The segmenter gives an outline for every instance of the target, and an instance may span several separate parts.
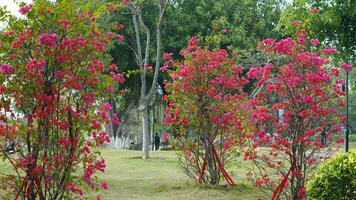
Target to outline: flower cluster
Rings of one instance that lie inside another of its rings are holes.
[[[108,93],[113,91],[117,84],[122,84],[125,80],[122,74],[116,74],[117,65],[106,66],[104,61],[106,47],[116,38],[100,32],[101,28],[92,13],[96,8],[90,8],[90,12],[76,8],[76,3],[72,1],[53,2],[49,1],[36,1],[34,7],[31,3],[20,8],[21,14],[27,14],[31,9],[31,15],[27,15],[25,19],[12,20],[11,30],[0,33],[1,44],[0,49],[0,121],[5,122],[6,126],[0,125],[0,141],[20,141],[15,147],[19,155],[7,157],[14,171],[1,177],[2,186],[6,186],[0,194],[2,199],[26,199],[30,198],[43,199],[50,196],[54,198],[85,198],[87,188],[97,191],[109,189],[107,183],[98,181],[95,175],[99,172],[104,172],[106,165],[98,152],[91,150],[111,140],[102,129],[102,124],[112,121],[117,126],[120,121],[118,116],[112,113],[112,107],[109,103],[105,103]],[[38,18],[44,20],[41,26],[38,26]],[[1,145],[0,152],[6,152]],[[68,6],[74,10],[67,10]]]
[[[197,36],[190,39],[187,48],[181,51],[184,60],[180,62],[173,62],[171,59],[172,54],[164,54],[164,59],[167,60],[165,70],[167,69],[172,80],[165,85],[170,94],[167,98],[169,102],[165,112],[166,117],[165,122],[176,130],[178,129],[176,141],[179,148],[183,148],[184,152],[180,156],[186,173],[197,181],[200,182],[204,181],[213,184],[218,184],[221,173],[229,184],[233,184],[231,177],[227,174],[220,160],[226,152],[231,150],[232,144],[239,143],[243,130],[246,126],[243,119],[248,108],[247,101],[247,95],[243,91],[244,86],[248,83],[248,80],[242,77],[242,68],[233,61],[234,57],[230,56],[226,50],[220,49],[210,51],[199,47]],[[207,174],[204,173],[206,160],[212,160],[217,168],[209,168],[212,166],[207,165]],[[194,131],[193,141],[189,138],[184,138],[188,129]],[[217,146],[213,142],[218,139],[223,138]],[[215,152],[217,148],[225,149],[219,153]],[[205,164],[198,163],[203,160]],[[224,162],[230,162],[227,158]],[[196,152],[205,152],[205,154],[198,153]]]
[[[283,57],[284,61],[280,63],[270,63],[263,67],[251,67],[248,73],[248,78],[258,81],[257,86],[259,92],[249,103],[254,107],[251,117],[255,124],[253,134],[248,134],[246,138],[250,141],[250,148],[245,149],[245,159],[251,160],[255,165],[257,170],[249,172],[248,179],[255,181],[255,185],[264,189],[268,188],[273,191],[271,195],[272,199],[278,199],[283,194],[288,198],[306,199],[304,184],[307,178],[305,173],[308,169],[329,156],[331,151],[330,144],[335,134],[339,134],[345,118],[333,107],[338,104],[342,106],[343,102],[339,98],[345,95],[342,91],[343,82],[339,77],[339,69],[327,67],[330,63],[324,56],[337,53],[336,49],[329,48],[323,49],[319,52],[308,51],[305,40],[306,32],[302,29],[296,33],[297,42],[290,38],[275,42],[269,38],[260,43],[260,48],[272,57]],[[346,70],[351,70],[351,65],[343,64],[340,66]],[[316,38],[310,41],[314,46],[320,44]],[[258,147],[264,147],[266,151],[257,150]],[[278,181],[267,178],[273,175]],[[291,188],[291,191],[285,193],[281,191]],[[322,158],[318,154],[323,154]],[[269,176],[265,176],[268,171]],[[273,70],[273,76],[270,75]]]

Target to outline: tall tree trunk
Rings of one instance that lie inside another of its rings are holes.
[[[128,4],[131,10],[134,26],[136,41],[136,48],[137,52],[135,52],[137,64],[141,72],[141,94],[139,104],[139,111],[141,114],[142,120],[143,142],[142,148],[143,154],[143,159],[149,158],[149,152],[150,138],[148,106],[150,104],[153,95],[156,90],[161,59],[161,26],[164,12],[167,4],[167,0],[160,0],[158,6],[159,4],[159,16],[156,28],[156,59],[154,75],[151,87],[147,94],[147,83],[146,79],[147,75],[147,70],[145,66],[148,66],[149,62],[149,58],[151,45],[151,34],[149,29],[144,22],[142,16],[140,4],[132,3]],[[145,51],[143,52],[141,41],[140,28],[139,26],[141,26],[146,34],[146,42]]]
[[[149,148],[150,140],[149,135],[150,137],[149,128],[149,117],[147,105],[141,112],[142,119],[143,131],[143,145],[142,149],[143,153],[143,159],[148,159],[149,157]]]

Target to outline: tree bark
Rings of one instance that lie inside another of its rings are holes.
[[[149,28],[145,24],[142,17],[141,9],[140,4],[136,4],[132,3],[129,5],[132,13],[133,20],[135,32],[137,52],[136,56],[138,66],[141,72],[141,92],[139,104],[139,111],[142,118],[143,143],[142,147],[143,155],[143,159],[149,159],[150,132],[149,127],[149,122],[148,105],[150,104],[153,95],[156,90],[156,87],[158,79],[160,65],[161,59],[161,25],[165,8],[168,0],[161,0],[158,5],[159,5],[159,16],[156,28],[156,59],[154,75],[150,90],[149,90],[147,94],[147,87],[146,78],[147,70],[145,66],[147,66],[149,62],[149,52],[151,45],[151,34]],[[143,52],[141,41],[140,30],[140,25],[146,34],[146,41],[145,52]]]

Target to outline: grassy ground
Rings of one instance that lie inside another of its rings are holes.
[[[107,171],[100,178],[108,181],[110,185],[110,190],[103,195],[103,199],[112,200],[110,199],[161,200],[194,200],[198,199],[211,200],[216,199],[223,200],[242,199],[240,200],[256,199],[257,197],[255,189],[243,179],[245,173],[241,171],[236,173],[241,175],[241,179],[235,176],[234,179],[237,180],[237,187],[233,188],[229,188],[225,186],[213,187],[203,186],[199,186],[188,181],[183,174],[178,171],[176,156],[174,152],[151,152],[151,160],[141,160],[141,152],[135,151],[124,151],[104,149],[103,154],[107,162]]]
[[[237,186],[232,188],[224,186],[224,181],[221,186],[214,187],[197,185],[188,180],[177,168],[177,158],[174,152],[151,152],[151,158],[147,160],[141,160],[141,151],[126,151],[111,149],[102,149],[103,156],[106,160],[107,167],[105,174],[99,174],[99,179],[106,180],[109,184],[109,190],[103,194],[103,199],[108,200],[201,200],[251,200],[263,195],[256,190],[245,178],[247,162],[242,162],[240,167],[233,172],[229,172],[237,184]],[[9,166],[0,161],[0,174],[10,170]],[[350,149],[356,148],[356,143],[350,143]]]

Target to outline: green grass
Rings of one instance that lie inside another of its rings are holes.
[[[106,180],[109,184],[109,190],[102,195],[103,199],[108,200],[217,200],[251,200],[263,195],[245,179],[246,167],[250,167],[248,163],[244,162],[239,163],[238,168],[228,172],[233,175],[233,178],[237,185],[234,187],[227,187],[223,181],[220,186],[214,186],[198,185],[187,179],[186,176],[179,171],[177,165],[177,158],[175,152],[151,152],[149,160],[141,160],[141,151],[127,151],[111,149],[101,149],[103,157],[105,158],[107,167],[105,173],[98,175],[101,180]],[[0,161],[0,174],[11,170],[8,165]],[[356,143],[350,143],[350,149],[356,148]]]
[[[104,193],[103,198],[108,200],[115,199],[159,200],[194,200],[198,199],[211,200],[219,199],[224,200],[237,199],[245,200],[257,198],[256,191],[244,178],[245,173],[239,170],[236,174],[239,174],[240,180],[236,175],[233,179],[237,180],[237,186],[232,188],[222,185],[214,187],[194,184],[185,177],[178,169],[176,156],[174,152],[151,152],[151,158],[147,160],[141,160],[141,152],[137,151],[124,151],[108,149],[102,149],[103,155],[106,158],[107,168],[106,172],[99,178],[108,181],[110,188],[109,192]]]

